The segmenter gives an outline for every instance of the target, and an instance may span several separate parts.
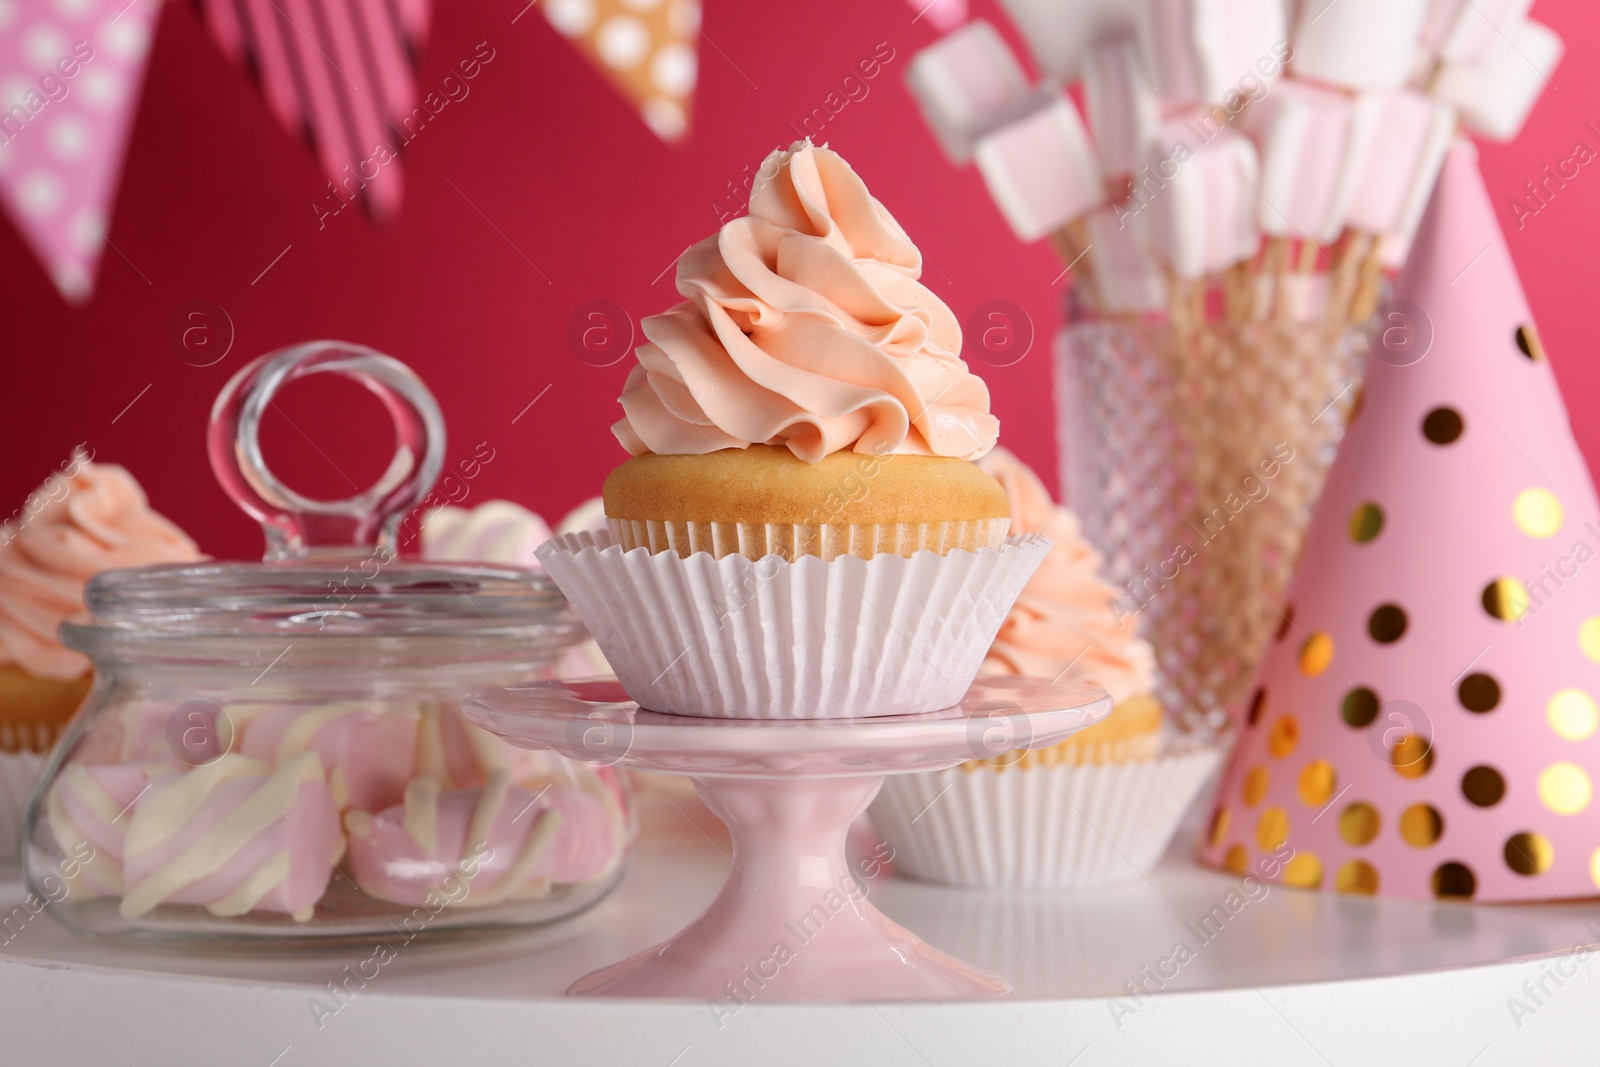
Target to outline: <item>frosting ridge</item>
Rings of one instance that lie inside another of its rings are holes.
[[[646,339],[620,399],[625,414],[612,431],[631,453],[695,454],[759,444],[785,446],[808,463],[845,449],[872,454],[897,453],[975,459],[992,449],[998,433],[985,384],[960,360],[961,328],[950,308],[919,281],[923,257],[904,231],[839,155],[804,140],[768,156],[752,189],[749,212],[686,251],[677,264],[677,289],[686,301],[641,323]]]

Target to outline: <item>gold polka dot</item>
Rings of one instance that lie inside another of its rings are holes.
[[[1528,536],[1538,539],[1546,539],[1555,535],[1560,529],[1564,520],[1563,508],[1557,497],[1547,489],[1537,487],[1524,490],[1515,499],[1513,506],[1513,518],[1518,528]]]
[[[1427,774],[1433,764],[1434,752],[1431,743],[1420,735],[1404,734],[1391,749],[1391,760],[1397,773],[1406,778],[1419,778]]]
[[[1516,578],[1503,576],[1485,586],[1481,596],[1481,601],[1485,611],[1493,617],[1503,621],[1516,622],[1526,615],[1529,605],[1529,597],[1523,584]]]
[[[1347,806],[1340,815],[1338,826],[1341,838],[1348,843],[1354,845],[1364,845],[1372,841],[1379,832],[1381,820],[1377,809],[1365,801],[1357,801]]]
[[[1283,808],[1274,806],[1264,810],[1258,820],[1256,828],[1256,842],[1262,852],[1272,852],[1286,841],[1289,830],[1289,821],[1287,813]]]
[[[1379,643],[1388,644],[1399,640],[1405,633],[1407,626],[1407,617],[1402,608],[1394,604],[1384,604],[1375,609],[1369,617],[1368,626],[1370,636]]]
[[[1429,412],[1423,421],[1423,432],[1428,441],[1437,445],[1451,444],[1459,438],[1464,428],[1463,420],[1458,412],[1448,407],[1438,407]]]
[[[1247,715],[1247,726],[1254,726],[1258,722],[1266,701],[1266,692],[1264,688],[1257,688],[1251,700]]]
[[[1498,803],[1505,795],[1505,784],[1503,776],[1494,768],[1486,765],[1479,765],[1468,770],[1463,776],[1460,789],[1463,795],[1469,802],[1479,807],[1490,807]]]
[[[1320,631],[1311,635],[1302,645],[1299,657],[1299,668],[1306,677],[1316,677],[1325,671],[1332,664],[1334,653],[1334,645],[1331,636]]]
[[[1307,764],[1302,771],[1298,779],[1297,792],[1301,801],[1311,807],[1320,807],[1326,804],[1334,792],[1337,782],[1337,775],[1332,765],[1326,760],[1320,759]]]
[[[1580,629],[1579,638],[1580,646],[1585,655],[1592,661],[1600,664],[1600,616],[1594,616],[1585,620]]]
[[[1445,899],[1470,899],[1475,895],[1476,879],[1470,868],[1459,862],[1452,861],[1439,865],[1432,874],[1432,889],[1436,898]]]
[[[1248,873],[1248,855],[1243,845],[1235,844],[1229,848],[1224,857],[1223,864],[1227,870],[1241,875]]]
[[[1264,765],[1256,765],[1247,772],[1243,781],[1241,792],[1242,799],[1246,806],[1253,807],[1257,805],[1265,798],[1270,782],[1269,773]]]
[[[1553,844],[1543,835],[1530,830],[1512,835],[1507,841],[1504,848],[1504,860],[1514,872],[1527,876],[1546,873],[1553,863],[1554,853]]]
[[[1268,749],[1271,755],[1280,759],[1289,756],[1296,746],[1300,733],[1298,722],[1293,715],[1285,714],[1278,717],[1272,725],[1268,739]]]
[[[1346,862],[1338,869],[1335,880],[1335,887],[1340,893],[1371,895],[1377,892],[1379,882],[1378,871],[1369,863],[1358,858]]]
[[[1384,513],[1376,503],[1367,502],[1358,506],[1351,515],[1349,522],[1349,535],[1355,543],[1364,544],[1373,541],[1381,532],[1384,522]]]
[[[1542,361],[1545,357],[1541,341],[1533,324],[1529,323],[1518,328],[1515,335],[1515,343],[1524,356],[1533,361]]]
[[[1571,762],[1558,762],[1546,768],[1538,778],[1538,793],[1541,801],[1553,814],[1572,815],[1583,811],[1589,804],[1593,794],[1593,788],[1589,777],[1583,769]]]
[[[1354,728],[1362,728],[1371,724],[1378,714],[1380,703],[1377,694],[1369,688],[1358,687],[1348,691],[1341,704],[1341,715],[1346,724]]]
[[[1465,677],[1458,686],[1458,698],[1463,707],[1475,713],[1486,713],[1498,706],[1501,696],[1499,684],[1492,676],[1481,672],[1471,674]]]
[[[1210,846],[1214,848],[1219,846],[1226,835],[1231,824],[1231,811],[1226,805],[1218,807],[1214,814],[1208,836]]]
[[[1323,868],[1320,858],[1311,852],[1299,852],[1284,866],[1283,883],[1292,887],[1316,889],[1321,887],[1323,876]]]
[[[1564,739],[1577,741],[1587,739],[1600,727],[1600,709],[1589,695],[1580,689],[1568,688],[1559,691],[1553,695],[1547,705],[1547,719],[1552,730]]]
[[[1442,818],[1436,809],[1424,802],[1408,806],[1402,813],[1398,825],[1400,835],[1406,843],[1419,848],[1428,847],[1436,843],[1442,833]]]

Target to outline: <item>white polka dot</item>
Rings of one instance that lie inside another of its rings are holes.
[[[24,54],[29,62],[35,69],[43,70],[53,67],[57,61],[70,52],[70,41],[60,30],[51,24],[41,23],[35,25],[26,32],[22,40]]]
[[[82,303],[89,297],[92,287],[92,281],[88,272],[81,264],[70,262],[57,265],[52,271],[54,281],[64,298],[73,303]]]
[[[118,82],[114,75],[103,68],[90,68],[83,71],[78,80],[78,90],[82,95],[84,102],[98,110],[104,110],[116,102],[118,91]]]
[[[567,37],[576,37],[588,32],[594,23],[596,15],[593,0],[547,0],[543,5],[546,18],[557,31]]]
[[[113,56],[130,62],[143,57],[149,46],[149,33],[145,24],[133,19],[126,19],[108,25],[98,34],[98,42]]]
[[[642,117],[651,130],[664,140],[675,140],[683,136],[687,127],[687,119],[683,108],[673,101],[660,97],[649,97],[643,104],[641,108]]]
[[[79,253],[87,256],[100,252],[105,242],[105,220],[91,218],[75,214],[69,229],[69,240],[72,248]]]
[[[31,89],[37,89],[36,84],[28,80],[18,77],[13,77],[0,84],[0,109],[8,110],[13,106],[21,103],[23,96]]]
[[[91,13],[95,5],[93,0],[53,0],[53,6],[60,14],[75,20],[81,20]]]
[[[660,7],[664,0],[622,0],[623,6],[635,12],[646,12],[654,10]]]
[[[653,83],[662,92],[670,96],[685,97],[691,94],[695,85],[697,73],[697,59],[694,50],[684,44],[668,44],[657,50],[650,63],[650,72]]]
[[[69,113],[47,118],[46,142],[51,153],[61,162],[74,162],[82,158],[90,148],[91,132],[88,122],[76,115]]]
[[[61,184],[44,171],[35,170],[22,177],[17,186],[17,199],[22,212],[32,218],[41,219],[50,217],[62,209],[64,205],[61,197],[57,191]]]
[[[597,51],[604,62],[615,69],[626,70],[637,66],[644,58],[650,47],[650,35],[643,23],[638,19],[628,15],[617,15],[608,19],[600,29],[596,43]]]

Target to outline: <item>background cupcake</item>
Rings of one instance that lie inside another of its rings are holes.
[[[1048,547],[1040,537],[1008,540],[1009,507],[1003,486],[973,463],[993,448],[999,431],[986,388],[960,357],[961,329],[950,309],[920,282],[921,253],[843,159],[806,141],[768,156],[753,184],[749,213],[685,252],[677,267],[677,286],[685,302],[643,321],[644,343],[620,400],[625,415],[612,429],[632,457],[609,476],[602,492],[610,536],[556,538],[538,556],[582,617],[631,697],[653,711],[707,716],[809,718],[907,714],[953,707],[965,694],[1007,610]]]
[[[965,764],[944,772],[890,777],[871,809],[873,821],[894,849],[896,869],[917,878],[950,884],[1041,888],[1096,885],[1136,879],[1160,859],[1189,806],[1220,758],[1219,751],[1191,745],[1164,731],[1162,709],[1153,694],[1154,662],[1150,646],[1137,635],[1136,618],[1123,608],[1117,590],[1100,576],[1102,558],[1082,539],[1073,515],[1053,502],[1037,475],[1009,453],[996,449],[983,463],[1008,491],[1015,530],[1049,535],[1053,546],[1002,624],[983,666],[985,671],[1079,682],[1105,689],[1116,703],[1112,715],[1058,745]]]
[[[120,466],[95,464],[80,450],[41,486],[0,529],[0,856],[13,853],[26,795],[41,759],[88,693],[92,680],[88,658],[61,645],[57,633],[60,623],[84,615],[84,583],[102,570],[202,559],[196,545],[170,521],[153,511],[135,478]]]

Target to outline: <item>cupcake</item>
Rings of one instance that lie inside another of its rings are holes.
[[[960,357],[961,331],[951,310],[919,281],[922,256],[843,158],[806,140],[768,156],[752,188],[749,213],[683,253],[676,276],[683,303],[643,321],[644,337],[620,400],[624,415],[612,431],[630,455],[604,482],[607,534],[557,537],[538,556],[582,617],[632,698],[654,711],[723,717],[806,718],[907,714],[954,707],[969,687],[1005,613],[1049,545],[1043,537],[1007,538],[1011,517],[1004,487],[974,463],[994,447],[998,433],[986,388]]]
[[[889,777],[871,809],[873,821],[894,850],[897,871],[925,880],[956,885],[1029,888],[1088,886],[1138,879],[1156,864],[1221,756],[1219,751],[1190,744],[1163,731],[1163,710],[1154,695],[1154,660],[1150,646],[1137,636],[1134,618],[1120,607],[1118,591],[1100,576],[1102,558],[1082,539],[1072,513],[1054,504],[1039,477],[1012,455],[997,449],[983,463],[1008,491],[1014,529],[1050,536],[1051,549],[1002,624],[984,662],[984,673],[1017,674],[1081,682],[1107,690],[1115,702],[1112,715],[1055,746],[967,763],[946,771]]]
[[[150,509],[142,489],[128,472],[119,466],[93,464],[84,453],[76,451],[60,472],[52,475],[0,529],[0,863],[15,853],[26,797],[42,760],[89,691],[92,680],[89,662],[83,654],[66,649],[56,636],[60,622],[82,615],[84,584],[96,573],[106,569],[200,559],[196,545],[170,522]]]
[[[56,633],[61,622],[84,615],[84,583],[98,571],[201,559],[196,544],[171,522],[152,510],[141,487],[123,467],[93,463],[77,452],[64,470],[31,495],[23,509],[0,532],[0,752],[47,751],[90,687],[90,663],[83,654],[64,648]]]
[[[894,554],[999,548],[1008,529],[1006,496],[998,484],[971,463],[994,446],[998,432],[986,387],[960,359],[961,329],[950,309],[920,282],[922,255],[840,155],[806,141],[768,157],[752,190],[749,213],[683,253],[676,272],[681,304],[642,321],[645,342],[620,399],[625,414],[612,430],[632,456],[605,481],[603,499],[612,537],[621,547],[751,558]]]

